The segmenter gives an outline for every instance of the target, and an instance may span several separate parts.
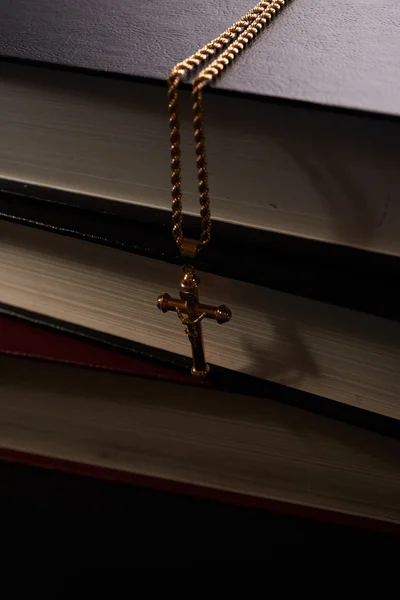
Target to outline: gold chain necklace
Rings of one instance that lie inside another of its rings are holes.
[[[182,255],[193,259],[202,248],[211,240],[211,219],[204,131],[203,100],[203,88],[218,77],[280,11],[286,5],[286,0],[265,0],[260,2],[223,33],[185,60],[175,65],[168,80],[168,99],[171,149],[172,189],[172,234]],[[181,172],[181,142],[178,106],[178,86],[183,77],[189,75],[215,55],[219,55],[197,75],[192,81],[192,107],[197,166],[201,223],[201,232],[198,240],[184,238],[183,231]],[[201,320],[205,318],[213,319],[220,323],[228,322],[231,318],[231,311],[225,306],[214,307],[200,303],[198,288],[200,281],[191,265],[186,265],[180,287],[180,299],[171,298],[168,293],[160,296],[157,303],[162,312],[174,311],[186,326],[185,331],[189,338],[191,344],[193,360],[192,374],[203,377],[208,373],[209,369],[205,359]]]

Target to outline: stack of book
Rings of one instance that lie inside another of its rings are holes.
[[[70,3],[18,0],[0,3],[0,458],[41,464],[47,460],[72,471],[90,467],[91,472],[197,494],[287,510],[390,524],[400,525],[400,293],[397,283],[400,257],[400,175],[400,38],[396,31],[400,8],[392,2],[376,21],[365,2],[294,0],[204,98],[213,226],[212,241],[196,260],[204,303],[229,305],[234,316],[228,326],[204,323],[205,351],[212,370],[204,381],[190,376],[191,348],[177,315],[157,310],[157,297],[165,292],[177,295],[182,262],[171,234],[169,144],[166,83],[171,67],[224,30],[255,2],[238,0],[183,6],[176,0],[145,3],[81,0]],[[181,87],[185,227],[196,238],[199,221],[189,88]]]

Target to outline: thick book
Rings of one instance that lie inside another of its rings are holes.
[[[217,220],[396,255],[400,254],[398,230],[400,223],[399,193],[400,75],[399,3],[390,2],[372,12],[369,1],[292,0],[233,66],[205,95],[205,112],[212,211]],[[253,6],[254,0],[232,0],[202,4],[172,0],[159,0],[143,3],[138,0],[74,0],[68,3],[58,0],[2,0],[0,7],[0,130],[0,176],[11,179],[74,191],[96,198],[167,210],[170,204],[170,187],[166,81],[172,66],[217,36]],[[189,90],[182,90],[182,115],[185,211],[197,215],[198,205]]]
[[[346,522],[349,515],[362,519],[379,521],[392,527],[400,525],[400,496],[399,441],[290,406],[286,406],[270,399],[145,378],[17,357],[0,355],[0,458],[72,471],[200,496],[267,508],[294,514],[313,515],[320,519]]]

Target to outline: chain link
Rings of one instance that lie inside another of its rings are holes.
[[[172,213],[173,237],[182,253],[189,253],[194,255],[210,241],[211,233],[211,219],[204,128],[203,103],[203,88],[220,75],[261,31],[284,6],[288,0],[265,0],[260,2],[226,31],[185,60],[179,63],[173,68],[168,80],[168,95],[171,153]],[[181,166],[181,142],[178,106],[178,86],[183,77],[191,74],[212,57],[221,53],[193,79],[192,86],[192,106],[197,165],[201,222],[201,233],[198,241],[185,240],[183,233]],[[184,242],[194,242],[189,244]]]

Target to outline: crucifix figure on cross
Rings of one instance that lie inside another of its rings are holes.
[[[232,314],[229,308],[224,305],[216,307],[199,302],[199,292],[198,288],[200,281],[192,266],[188,265],[183,267],[184,274],[180,284],[180,299],[172,298],[169,294],[165,293],[158,298],[157,304],[159,309],[164,313],[171,311],[176,312],[182,323],[186,326],[185,331],[191,344],[193,360],[193,365],[191,370],[192,374],[201,377],[205,377],[210,369],[205,359],[202,326],[201,321],[205,318],[214,319],[220,324],[230,321]]]

